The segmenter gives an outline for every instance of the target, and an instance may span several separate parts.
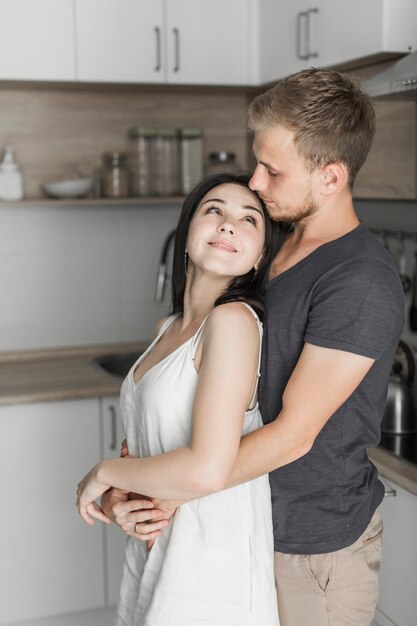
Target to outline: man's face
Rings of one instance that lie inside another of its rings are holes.
[[[283,126],[278,125],[261,131],[256,131],[253,146],[253,152],[258,162],[249,184],[250,188],[258,193],[265,203],[271,217],[276,220],[291,223],[300,221],[308,217],[317,211],[318,206],[314,198],[314,173],[309,171],[303,158],[298,154],[294,141],[294,133]]]

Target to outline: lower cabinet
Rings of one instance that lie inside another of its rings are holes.
[[[106,569],[106,586],[107,596],[106,600],[109,606],[117,605],[119,595],[121,576],[124,559],[126,537],[117,525],[113,524],[108,526],[104,526],[105,537]],[[106,397],[101,399],[101,409],[103,432],[103,457],[108,458],[108,457],[119,456],[121,445],[124,435],[120,420],[119,397]]]
[[[380,575],[380,594],[377,613],[375,621],[378,626],[415,626],[417,622],[417,596],[416,592],[417,570],[417,544],[416,531],[417,509],[417,496],[412,494],[382,477],[383,482],[386,486],[386,496],[382,504],[382,512],[384,529],[383,538],[383,560]]]
[[[98,398],[66,402],[56,402],[0,407],[0,477],[2,505],[2,531],[0,535],[0,625],[11,624],[16,622],[77,611],[83,611],[103,606],[105,599],[101,573],[104,569],[103,550],[103,526],[98,522],[91,528],[81,521],[75,508],[76,486],[81,477],[100,457],[100,415]]]
[[[124,553],[125,536],[118,527],[105,525],[97,521],[91,528],[81,520],[75,506],[77,481],[103,456],[119,456],[122,437],[117,397],[19,405],[0,406],[0,490],[2,502],[0,545],[0,626],[59,625],[83,626],[113,624],[113,609],[109,608],[117,603]]]

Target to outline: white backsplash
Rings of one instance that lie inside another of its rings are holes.
[[[159,305],[154,300],[156,279],[162,245],[167,234],[177,223],[180,206],[125,207],[93,206],[76,206],[71,207],[45,206],[14,206],[0,205],[0,351],[143,340],[150,339],[156,321],[166,313],[169,302]],[[363,222],[370,227],[417,231],[417,202],[356,201],[355,205]],[[415,243],[408,240],[406,244],[408,266],[407,271],[411,274]],[[406,322],[403,336],[408,341],[417,345],[417,334],[411,332]],[[407,294],[406,300],[408,313],[411,294]]]
[[[159,305],[153,301],[161,248],[166,234],[176,226],[180,206],[124,207],[75,206],[71,207],[45,206],[2,206],[0,208],[0,351],[143,340],[150,339],[156,321],[167,312],[168,302]]]
[[[400,230],[417,233],[417,202],[409,201],[400,201],[356,200],[354,204],[361,220],[364,224],[370,228],[396,230]],[[411,331],[408,322],[408,318],[411,299],[411,291],[405,295],[406,309],[406,316],[403,334],[403,339],[417,347],[417,333]],[[407,262],[406,272],[411,278],[414,265],[414,251],[417,250],[417,240],[404,239]],[[394,238],[389,238],[388,242],[393,253],[395,254],[398,248],[399,242]]]

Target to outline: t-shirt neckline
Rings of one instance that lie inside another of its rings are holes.
[[[285,270],[270,280],[268,279],[265,285],[265,289],[267,290],[274,284],[278,282],[289,274],[296,270],[301,266],[308,262],[315,256],[321,252],[325,249],[342,241],[354,235],[359,231],[365,228],[361,221],[355,228],[341,236],[333,240],[324,243],[319,246],[305,257],[286,270]],[[267,275],[269,277],[269,269]]]

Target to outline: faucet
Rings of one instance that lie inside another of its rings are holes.
[[[167,236],[164,241],[161,254],[159,267],[156,287],[155,296],[155,302],[161,303],[163,300],[167,278],[167,260],[170,247],[174,239],[176,232],[175,228],[173,231],[169,232]]]

